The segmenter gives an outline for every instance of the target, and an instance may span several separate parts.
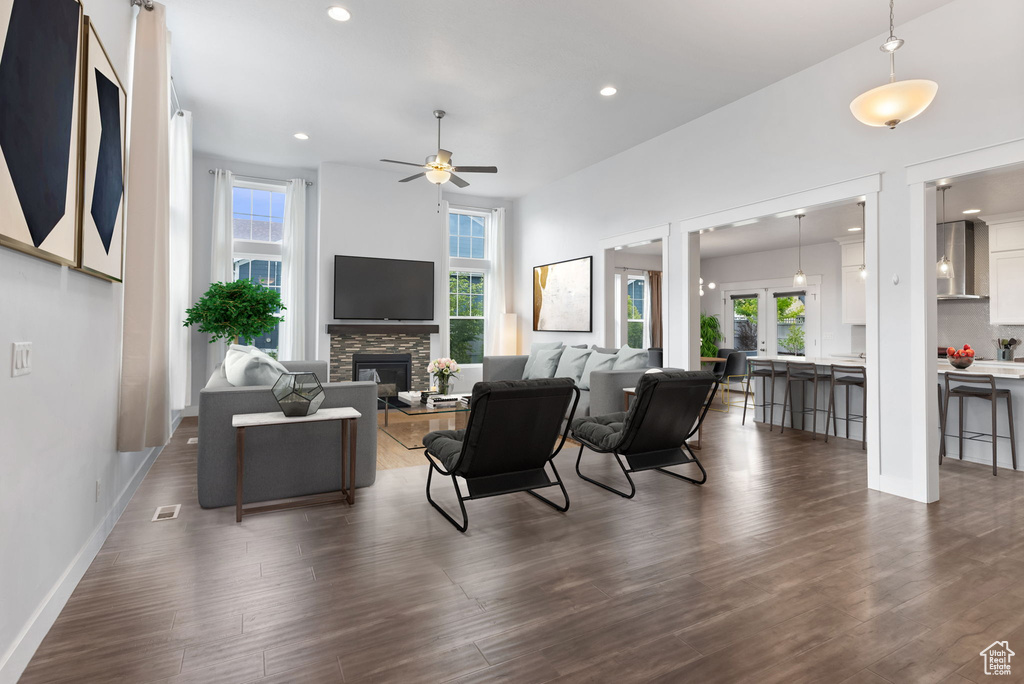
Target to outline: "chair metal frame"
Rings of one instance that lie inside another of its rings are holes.
[[[812,439],[816,439],[817,414],[820,410],[818,406],[818,384],[821,380],[829,379],[829,376],[819,372],[815,363],[807,362],[787,361],[785,376],[786,387],[783,405],[782,423],[780,427],[780,434],[784,433],[787,405],[789,408],[790,416],[801,415],[801,430],[805,430],[805,418],[807,414],[812,414]],[[809,409],[806,404],[806,396],[804,396],[804,404],[800,411],[796,411],[794,393],[790,392],[792,382],[813,382],[812,404]],[[811,372],[812,378],[800,377],[794,377],[794,373]],[[790,427],[797,429],[794,425]]]
[[[992,443],[992,475],[997,476],[998,439],[1010,439],[1013,470],[1017,470],[1017,462],[1013,416],[1012,393],[1008,390],[997,388],[995,384],[995,376],[988,374],[945,372],[944,377],[945,394],[940,418],[942,433],[939,461],[941,465],[946,453],[946,427],[948,423],[949,402],[951,397],[958,399],[959,407],[959,458],[963,461],[963,448],[965,440],[987,442]],[[992,406],[992,433],[964,430],[964,407],[966,398],[975,398],[989,400]],[[1006,400],[1009,432],[1009,436],[997,435],[998,400],[1005,396]],[[973,384],[978,385],[988,385],[989,392],[965,392],[968,386]],[[950,382],[964,383],[951,387]]]
[[[764,411],[766,406],[770,408],[768,423],[772,432],[774,427],[774,407],[779,404],[775,401],[775,391],[776,379],[780,374],[773,360],[766,359],[748,358],[747,363],[746,385],[743,416],[740,424],[744,426],[747,409],[747,401],[751,394],[751,380],[762,379],[762,391],[766,398],[769,398],[768,385],[770,381],[770,397],[767,402],[763,401],[760,405],[755,402],[751,404],[755,410],[754,419],[756,421],[756,409],[761,407]],[[759,374],[755,372],[758,367],[768,368],[770,375]]]
[[[866,391],[867,379],[866,368],[862,366],[832,364],[830,368],[829,383],[829,402],[825,425],[825,442],[828,443],[829,436],[828,429],[829,422],[831,418],[834,436],[838,437],[837,420],[838,409],[835,404],[835,390],[837,385],[846,387],[846,415],[844,419],[847,440],[850,436],[850,422],[858,422],[862,423],[862,450],[866,450],[866,429],[867,395]],[[851,414],[851,387],[861,387],[862,395],[862,414]],[[859,376],[861,382],[844,382],[844,379]]]

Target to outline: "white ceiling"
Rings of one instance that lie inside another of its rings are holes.
[[[946,192],[946,221],[952,221],[966,219],[974,220],[983,219],[987,215],[1016,212],[1024,210],[1024,165],[988,171],[970,176],[948,179],[949,188]],[[936,219],[941,221],[941,194],[937,195]],[[965,215],[961,213],[966,209],[982,209],[980,213],[973,215]]]
[[[226,158],[272,165],[314,168],[323,160],[389,171],[380,157],[418,162],[435,150],[435,108],[448,110],[442,141],[458,165],[497,165],[497,176],[469,176],[472,194],[514,197],[636,145],[869,39],[881,40],[887,31],[888,7],[884,0],[812,2],[805,0],[647,0],[641,3],[605,0],[337,0],[352,12],[351,22],[337,23],[325,15],[331,0],[165,0],[173,39],[172,70],[182,105],[195,113],[195,150]],[[897,26],[943,4],[950,0],[901,0],[897,5]],[[875,62],[882,80],[886,66],[876,49],[865,50],[864,59]],[[597,90],[612,83],[619,94],[605,99]],[[301,130],[312,138],[302,143],[291,136]],[[406,173],[393,167],[397,179]]]

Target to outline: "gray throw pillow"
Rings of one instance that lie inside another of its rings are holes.
[[[605,354],[595,351],[589,355],[584,370],[578,385],[581,390],[590,390],[590,375],[596,370],[604,371],[613,369],[616,358],[615,354]]]
[[[614,348],[608,348],[600,347],[596,345],[592,345],[591,348],[593,350],[603,354],[611,354],[613,355],[617,353],[618,349]]]
[[[558,366],[554,377],[561,378],[570,378],[578,385],[582,376],[588,357],[593,353],[591,350],[572,347],[564,349],[560,358]]]
[[[554,377],[561,356],[563,352],[562,348],[556,349],[543,349],[538,351],[535,357],[531,354],[531,358],[535,358],[535,363],[530,369],[529,373],[525,379],[546,379]]]
[[[536,361],[536,356],[538,352],[542,350],[559,349],[563,346],[561,342],[535,342],[531,344],[530,353],[523,374],[523,379],[530,379],[533,366]]]
[[[648,351],[640,349],[634,349],[627,346],[624,346],[616,352],[616,359],[613,368],[615,370],[638,370],[648,368]]]

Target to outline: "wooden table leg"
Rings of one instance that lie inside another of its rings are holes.
[[[243,512],[243,493],[244,459],[245,431],[244,426],[236,429],[236,466],[237,470],[236,479],[236,523],[241,523]]]
[[[349,505],[354,505],[354,490],[356,454],[357,436],[357,423],[356,419],[350,419],[351,425],[349,432],[348,454],[349,476],[348,481],[349,489],[347,498]]]

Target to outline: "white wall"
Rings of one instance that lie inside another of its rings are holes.
[[[819,290],[821,319],[821,349],[808,351],[808,355],[828,355],[838,353],[863,353],[863,327],[842,324],[841,297],[841,249],[838,242],[804,245],[802,252],[802,267],[808,276],[822,276]],[[723,284],[783,278],[791,278],[796,269],[797,248],[787,248],[777,250],[728,256],[701,260],[700,275],[705,279],[705,296],[700,298],[703,313],[719,316],[723,313]],[[706,285],[710,282],[716,282],[716,290],[710,290]],[[860,329],[860,334],[854,335],[855,328]]]
[[[193,204],[192,279],[191,302],[198,300],[211,284],[212,223],[214,176],[208,170],[221,168],[229,170],[236,174],[284,180],[299,178],[315,182],[307,188],[306,203],[307,230],[306,247],[307,271],[306,300],[308,309],[306,324],[306,359],[315,359],[315,318],[313,304],[316,300],[316,288],[317,218],[319,185],[316,170],[309,169],[274,167],[214,157],[197,152],[193,156]],[[212,370],[207,365],[209,335],[192,329],[191,334],[192,402],[193,408],[198,406],[199,391],[204,387]],[[193,123],[196,130],[205,124],[197,118]]]
[[[896,60],[900,78],[933,77],[940,83],[937,99],[923,115],[892,130],[864,127],[851,116],[847,105],[856,94],[885,82],[888,64],[877,48],[882,35],[705,116],[525,196],[515,204],[519,229],[516,244],[516,308],[527,321],[531,305],[529,266],[593,254],[596,274],[604,272],[598,239],[721,210],[879,172],[884,176],[879,200],[880,337],[886,353],[880,360],[880,373],[887,383],[881,396],[881,475],[889,481],[909,484],[912,474],[906,425],[916,418],[909,414],[909,390],[899,341],[909,338],[910,206],[905,165],[1024,137],[1024,43],[1018,37],[1024,21],[1024,4],[1016,0],[957,0],[898,28],[906,44]],[[603,287],[595,286],[595,318],[603,317]],[[968,49],[950,49],[972,36],[986,36]],[[569,343],[598,341],[594,335],[563,336]],[[554,339],[555,333],[533,333],[537,338]],[[643,169],[643,173],[623,174],[622,169]],[[893,285],[892,274],[901,275],[901,284]],[[682,236],[672,235],[672,244],[681,244]],[[595,330],[603,330],[603,320],[595,320]],[[532,335],[524,328],[524,342]]]
[[[0,682],[15,682],[115,521],[132,489],[150,462],[151,452],[124,455],[115,449],[121,338],[122,287],[0,247],[0,358],[9,363],[11,343],[31,340],[34,351],[32,374],[12,379],[6,364],[0,371],[0,630]],[[127,84],[129,43],[133,12],[126,0],[90,0],[87,7],[120,78]],[[100,501],[95,501],[95,480],[101,480]]]

